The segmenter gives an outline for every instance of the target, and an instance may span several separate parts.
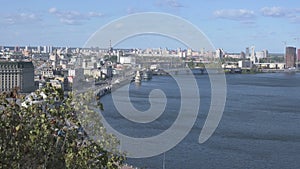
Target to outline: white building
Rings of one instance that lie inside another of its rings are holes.
[[[223,57],[225,54],[224,50],[219,48],[220,49],[216,49],[216,56],[214,57],[219,58],[223,58]]]
[[[54,73],[52,68],[50,67],[43,67],[41,71],[41,74],[43,78],[53,78],[54,77]]]
[[[252,62],[248,60],[240,60],[242,61],[238,61],[238,67],[241,68],[252,68]]]
[[[56,79],[54,80],[50,80],[50,84],[54,87],[57,88],[64,89],[64,86],[62,82]]]
[[[70,69],[68,73],[69,76],[74,77],[84,77],[84,69],[83,68],[80,68],[76,69]]]
[[[101,73],[102,77],[112,77],[113,75],[113,71],[112,66],[108,66],[104,67],[101,67]]]
[[[260,59],[267,58],[268,54],[268,51],[266,50],[262,50],[264,51],[260,51],[256,52],[256,58],[259,63],[259,61]]]
[[[120,56],[120,63],[123,64],[135,64],[135,58],[132,56]]]
[[[255,64],[257,60],[255,54],[255,46],[252,46],[251,48],[251,52],[250,61]]]

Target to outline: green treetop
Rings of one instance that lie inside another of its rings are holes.
[[[100,116],[95,110],[96,106],[101,106],[94,97],[92,92],[89,92],[75,96],[71,94],[65,98],[62,91],[51,86],[47,85],[46,87],[38,90],[32,95],[22,99],[16,97],[20,96],[14,92],[10,95],[1,92],[0,96],[0,168],[29,169],[48,169],[57,168],[62,169],[66,168],[71,169],[105,168],[109,169],[114,168],[120,168],[126,157],[122,154],[117,150],[118,140],[112,135],[107,133],[100,120]]]

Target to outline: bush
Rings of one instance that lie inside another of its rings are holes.
[[[82,169],[93,168],[119,168],[126,157],[117,150],[118,141],[114,136],[107,133],[100,120],[99,112],[91,110],[91,106],[97,107],[92,92],[81,94],[75,97],[71,94],[65,98],[62,91],[47,84],[45,88],[35,91],[34,96],[20,99],[16,97],[20,95],[8,95],[15,97],[11,98],[7,98],[7,94],[4,93],[0,94],[0,168],[11,168],[28,169],[34,168],[38,169],[47,168],[71,168],[69,169],[78,168]]]

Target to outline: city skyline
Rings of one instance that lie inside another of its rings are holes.
[[[286,1],[280,0],[276,1],[268,0],[259,1],[254,3],[250,1],[241,3],[237,0],[223,1],[218,0],[206,1],[158,0],[148,1],[144,0],[122,1],[90,1],[87,5],[87,2],[74,2],[69,0],[62,2],[57,0],[51,1],[11,1],[3,0],[2,2],[5,6],[0,13],[1,33],[0,46],[34,46],[43,45],[59,46],[82,47],[88,38],[101,27],[110,22],[124,16],[141,12],[160,12],[167,13],[181,17],[192,23],[202,31],[210,40],[216,48],[222,48],[226,51],[231,52],[237,52],[244,51],[246,47],[252,46],[256,46],[257,52],[266,49],[273,53],[283,53],[286,46],[291,46],[300,47],[300,36],[298,35],[297,26],[300,25],[300,8],[296,8],[300,2],[290,0]],[[180,43],[165,37],[145,35],[143,36],[135,37],[125,41],[115,47],[126,48],[167,47],[171,48],[182,47],[184,46]],[[109,39],[107,43],[109,47]]]

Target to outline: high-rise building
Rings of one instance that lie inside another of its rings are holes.
[[[251,46],[251,52],[250,61],[255,64],[257,60],[256,58],[255,51],[255,46]]]
[[[267,49],[265,49],[264,51],[263,49],[264,55],[266,58],[269,57],[269,53]]]
[[[188,48],[187,51],[187,56],[192,56],[192,52],[193,52],[191,48]]]
[[[41,46],[38,46],[37,49],[37,53],[41,53]]]
[[[70,53],[70,48],[66,47],[65,50],[66,55],[67,54]]]
[[[249,47],[246,47],[245,56],[247,58],[251,57],[250,56],[250,52]]]
[[[259,64],[260,62],[260,60],[264,58],[267,58],[268,56],[268,50],[264,50],[262,51],[257,51],[255,54],[256,59]]]
[[[19,46],[15,46],[14,48],[14,52],[19,52],[20,51],[20,47]]]
[[[44,46],[43,49],[43,53],[47,53],[47,46]]]
[[[225,54],[224,50],[219,48],[220,49],[216,49],[216,58],[223,58],[223,57]]]
[[[296,67],[296,48],[294,47],[286,47],[285,59],[286,61],[286,68],[289,68]]]
[[[201,56],[203,56],[205,53],[205,48],[201,48],[200,51]]]
[[[300,49],[298,49],[297,52],[297,60],[299,63],[300,59]]]
[[[35,90],[34,81],[34,67],[32,63],[33,62],[18,62],[4,61],[6,62],[0,61],[0,92],[7,91],[13,91],[11,90],[17,87],[18,87],[20,91],[26,93],[31,92]]]
[[[48,53],[52,53],[53,51],[53,46],[48,46],[48,50],[49,48]]]
[[[240,54],[242,59],[245,59],[246,57],[245,51],[244,53],[242,50]]]
[[[256,54],[255,55],[259,62],[259,59],[265,58],[264,53],[263,51],[258,51],[254,53]]]

